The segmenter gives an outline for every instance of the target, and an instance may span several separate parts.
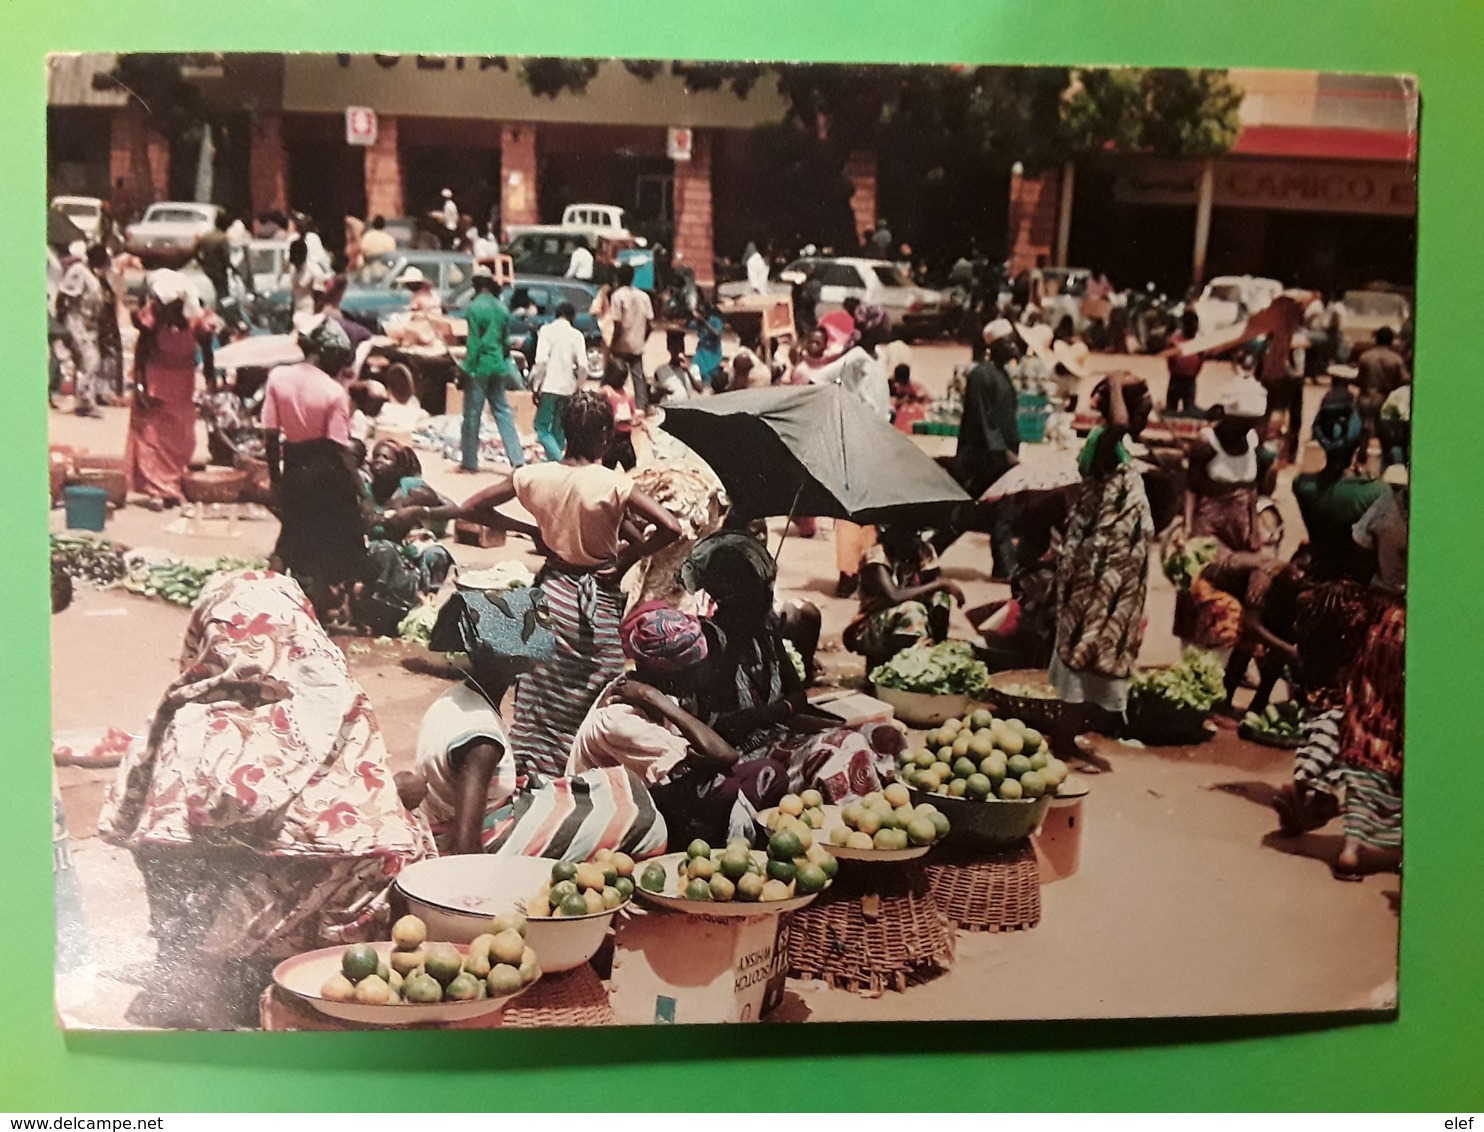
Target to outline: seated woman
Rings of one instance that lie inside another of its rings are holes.
[[[419,731],[416,770],[401,784],[409,794],[422,794],[419,805],[431,825],[440,850],[446,853],[506,852],[584,860],[603,847],[641,857],[664,851],[667,831],[646,799],[643,782],[619,768],[572,774],[545,784],[520,776],[499,708],[516,677],[551,659],[558,644],[541,591],[524,589],[497,593],[458,590],[442,608],[429,645],[437,651],[464,651],[471,664],[466,682],[445,692],[426,712]],[[631,815],[627,823],[610,820],[616,812]],[[558,812],[576,821],[548,821]]]
[[[816,785],[833,801],[864,795],[894,778],[894,757],[906,741],[895,725],[871,725],[855,730],[810,709],[804,682],[785,648],[781,621],[773,609],[776,564],[761,543],[737,532],[722,532],[699,543],[680,574],[690,590],[704,589],[716,610],[707,624],[709,661],[696,695],[697,715],[738,751],[742,762],[768,756],[786,766],[790,791]]]
[[[692,712],[692,692],[703,672],[709,649],[702,623],[694,617],[658,603],[637,609],[623,626],[624,651],[637,667],[632,677],[620,677],[604,691],[578,732],[567,768],[569,776],[600,767],[621,767],[639,776],[665,820],[671,847],[684,847],[697,837],[717,845],[733,837],[752,837],[756,812],[778,803],[787,791],[787,768],[767,758],[740,764],[737,750]]]
[[[848,650],[865,655],[868,671],[905,649],[919,644],[941,642],[947,638],[950,612],[955,601],[962,607],[965,598],[960,586],[941,577],[937,556],[930,541],[916,528],[905,523],[881,529],[880,541],[868,550],[861,574],[859,613],[844,632],[843,642]]]
[[[445,536],[448,522],[459,514],[461,507],[437,492],[422,479],[420,462],[411,448],[383,439],[370,452],[368,494],[376,512],[369,521],[367,554],[370,561],[369,577],[353,592],[352,607],[356,621],[378,635],[396,636],[398,623],[415,607],[441,587],[455,563],[451,552],[437,541]]]
[[[168,995],[144,1022],[165,1027],[216,1028],[256,1025],[258,996],[275,962],[315,947],[386,937],[387,887],[398,869],[434,851],[427,826],[406,811],[396,791],[374,711],[297,584],[278,573],[250,571],[219,574],[209,581],[191,615],[182,650],[181,674],[165,693],[143,751],[126,754],[99,823],[103,836],[130,849],[143,875],[158,957],[153,969]]]

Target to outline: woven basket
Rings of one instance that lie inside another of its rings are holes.
[[[791,976],[825,981],[831,986],[859,993],[877,993],[889,989],[902,990],[952,967],[953,935],[934,898],[926,876],[918,863],[853,865],[845,861],[830,891],[794,914],[788,928],[786,943]]]
[[[499,1021],[503,1028],[540,1028],[615,1025],[617,1020],[609,1001],[607,990],[591,966],[585,963],[567,972],[544,975],[536,985],[505,1008]]]
[[[117,508],[125,505],[128,492],[128,478],[122,470],[102,468],[84,468],[78,467],[65,476],[65,486],[84,486],[100,488],[106,492],[109,504]]]
[[[243,486],[240,501],[266,505],[272,503],[272,486],[267,461],[239,453],[235,458],[236,467],[247,473],[247,479]]]
[[[182,494],[187,502],[209,504],[237,503],[241,498],[249,480],[249,473],[243,469],[216,467],[198,471],[187,472],[182,478]]]
[[[949,847],[934,856],[926,871],[934,898],[950,924],[963,931],[1014,931],[1035,927],[1041,919],[1040,875],[1034,851],[1027,839],[1015,848],[996,853],[983,853],[970,857],[941,856]]]
[[[1007,685],[1025,684],[1049,686],[1048,671],[1043,669],[1023,669],[1004,671],[991,675],[988,690],[981,698],[990,705],[995,714],[1003,718],[1017,718],[1046,735],[1056,754],[1065,757],[1077,754],[1070,738],[1081,732],[1090,731],[1111,735],[1117,733],[1118,717],[1093,704],[1071,703],[1061,699],[1018,696],[1002,690]]]

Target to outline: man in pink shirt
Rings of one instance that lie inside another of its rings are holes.
[[[343,329],[333,319],[323,319],[299,339],[306,361],[273,369],[265,389],[263,420],[270,477],[278,500],[281,529],[270,565],[296,578],[324,622],[339,602],[338,588],[363,578],[367,567],[365,532],[374,515],[349,446],[350,397],[336,377],[352,359],[351,345]]]

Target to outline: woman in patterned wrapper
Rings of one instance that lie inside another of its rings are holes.
[[[1144,484],[1123,442],[1126,437],[1137,437],[1153,410],[1149,392],[1142,379],[1116,372],[1094,390],[1091,403],[1103,414],[1104,424],[1093,429],[1078,459],[1082,482],[1074,501],[1057,564],[1057,634],[1049,676],[1061,699],[1071,703],[1087,703],[1119,715],[1126,710],[1130,678],[1142,639],[1150,540],[1155,532]]]
[[[327,638],[302,590],[288,577],[263,570],[218,574],[208,583],[192,613],[181,654],[181,674],[165,692],[143,750],[125,756],[99,822],[103,836],[130,849],[143,877],[157,952],[150,989],[130,1011],[136,1022],[167,1028],[215,1029],[257,1025],[256,1001],[276,962],[312,948],[386,937],[387,889],[402,867],[434,852],[430,832],[399,797],[371,703],[348,670],[343,653]]]

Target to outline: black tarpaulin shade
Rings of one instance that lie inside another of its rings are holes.
[[[834,385],[752,388],[667,406],[662,426],[710,465],[727,490],[736,513],[748,519],[791,515],[842,518],[869,525],[908,522],[931,527],[970,499],[943,469],[902,433],[877,416],[857,396]]]
[[[56,247],[66,248],[73,242],[86,239],[86,234],[65,214],[54,208],[47,208],[47,243]]]

